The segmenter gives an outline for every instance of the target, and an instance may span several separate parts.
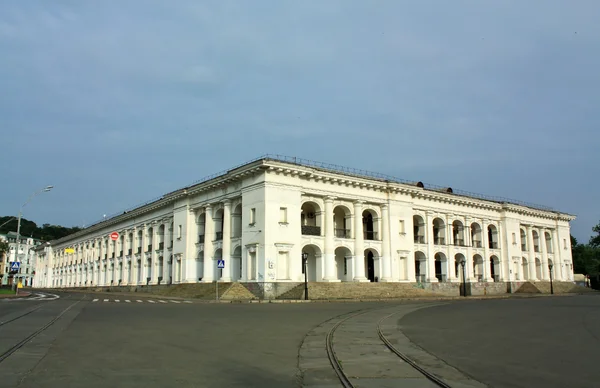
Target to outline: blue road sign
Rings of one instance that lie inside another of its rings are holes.
[[[20,262],[11,262],[10,266],[10,270],[13,271],[18,271],[20,267]]]
[[[223,269],[225,266],[225,261],[221,259],[222,260],[218,260],[218,262],[217,266],[219,269]]]

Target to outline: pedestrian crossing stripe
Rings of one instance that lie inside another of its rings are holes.
[[[194,302],[186,300],[181,301],[173,300],[158,300],[159,303],[167,304],[169,303],[173,303],[178,304],[185,303],[189,304]],[[151,303],[156,304],[157,302],[158,301],[150,300],[145,300],[149,303]],[[101,299],[96,298],[92,300],[93,303],[97,302]],[[118,299],[114,299],[116,300],[112,300],[116,303],[120,303],[122,301]],[[111,300],[109,299],[103,299],[103,302],[111,302]],[[145,301],[141,300],[134,300],[138,303],[142,303]],[[131,303],[131,300],[124,300],[124,302],[129,303]]]

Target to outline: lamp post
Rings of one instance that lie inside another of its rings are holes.
[[[50,185],[42,189],[33,193],[21,207],[19,211],[18,220],[17,230],[16,243],[15,257],[15,261],[19,260],[18,259],[20,240],[20,232],[22,213],[24,207],[37,195],[45,192],[49,192],[53,187],[54,186]],[[13,287],[11,288],[15,289],[16,285],[14,281],[13,282]]]
[[[462,268],[463,280],[463,296],[465,297],[467,296],[466,291],[466,276],[465,267],[466,261],[463,257],[460,261],[460,264]]]
[[[550,293],[553,294],[553,264],[551,263],[548,264],[550,279]]]
[[[305,300],[308,300],[308,294],[307,275],[307,266],[308,254],[305,252],[303,252],[302,255],[303,264],[304,272],[305,293]]]

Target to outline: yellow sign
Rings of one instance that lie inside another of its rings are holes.
[[[66,252],[67,254],[69,253],[73,254],[71,253],[75,253],[75,252],[74,248],[66,248],[65,250],[65,254]]]
[[[23,288],[23,285],[21,280],[20,279],[17,285],[17,287],[18,289]]]

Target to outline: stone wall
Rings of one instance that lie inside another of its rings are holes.
[[[423,287],[423,289],[430,291],[440,296],[460,296],[460,283],[442,282],[437,283],[420,283]]]
[[[503,282],[475,282],[473,283],[467,283],[467,295],[478,296],[494,295],[507,294],[507,283]]]

